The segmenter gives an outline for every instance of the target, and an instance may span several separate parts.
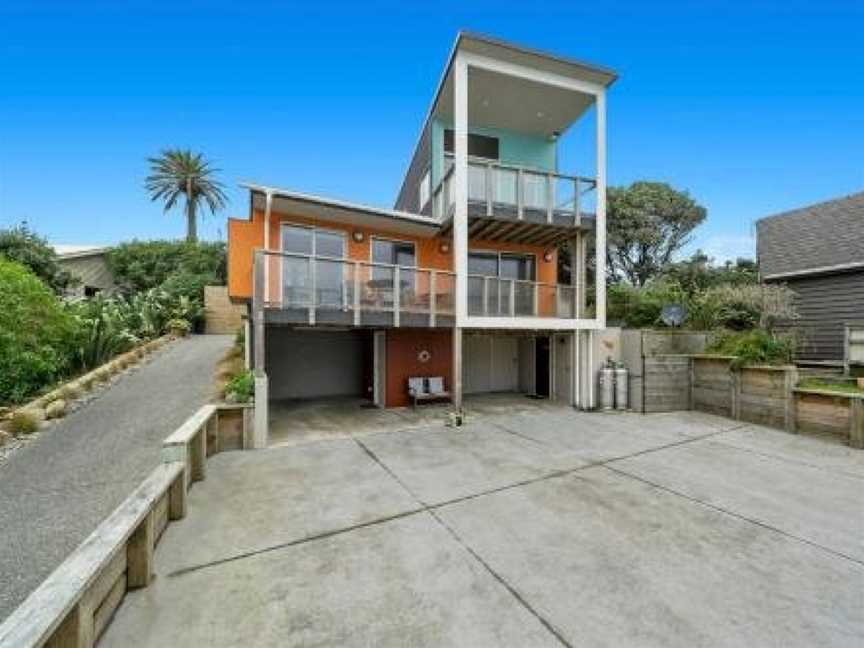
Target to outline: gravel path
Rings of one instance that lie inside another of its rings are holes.
[[[0,620],[4,619],[146,476],[159,461],[161,441],[212,396],[215,365],[232,343],[232,336],[195,336],[173,343],[156,353],[144,366],[125,375],[97,399],[40,434],[36,440],[17,451],[0,468]]]

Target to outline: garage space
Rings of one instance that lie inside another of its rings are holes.
[[[548,338],[505,334],[470,334],[466,333],[463,340],[463,382],[465,394],[478,394],[498,392],[518,392],[527,394],[544,393],[548,394],[548,374],[543,381],[543,362],[539,363],[540,371],[538,372],[537,352],[538,348],[548,353],[548,343],[542,342]],[[548,359],[545,366],[548,373]]]
[[[372,376],[372,332],[363,330],[308,330],[285,327],[268,327],[266,333],[266,348],[265,364],[269,382],[269,400],[283,400],[333,398],[371,398]]]

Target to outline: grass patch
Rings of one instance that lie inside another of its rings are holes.
[[[798,387],[804,389],[809,389],[847,394],[864,395],[864,391],[854,383],[848,382],[838,382],[823,380],[815,378],[810,378],[799,382]]]
[[[10,420],[9,429],[13,436],[28,435],[37,431],[39,426],[39,422],[35,417],[28,413],[23,411],[18,411],[13,414]]]

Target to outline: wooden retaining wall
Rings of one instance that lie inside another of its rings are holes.
[[[800,432],[831,435],[847,441],[852,447],[864,449],[864,396],[857,394],[843,394],[811,389],[793,389],[793,398],[797,427]]]
[[[92,648],[102,633],[128,590],[147,587],[152,580],[154,550],[169,523],[185,517],[187,509],[187,492],[193,482],[205,478],[206,457],[239,444],[246,448],[251,431],[251,409],[245,406],[223,406],[205,405],[166,440],[163,446],[163,461],[121,505],[0,625],[0,648],[39,648],[43,646],[71,648]]]
[[[735,418],[735,405],[734,401],[735,389],[733,382],[734,376],[730,369],[730,365],[732,358],[724,356],[702,356],[692,358],[691,381],[691,405],[692,409],[728,417]]]
[[[643,360],[643,403],[642,412],[647,413],[654,413],[687,410],[691,409],[690,398],[690,357],[678,355],[660,355],[656,356],[645,356]]]

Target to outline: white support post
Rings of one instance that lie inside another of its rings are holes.
[[[482,312],[484,316],[489,316],[490,312],[489,311],[489,277],[485,276],[482,279]]]
[[[515,279],[510,280],[509,296],[510,306],[509,311],[510,317],[515,317],[516,306],[515,301],[516,296],[515,287]]]
[[[463,53],[457,53],[453,65],[454,137],[454,169],[452,177],[452,188],[454,199],[453,230],[453,267],[455,274],[455,319],[452,344],[453,361],[452,366],[452,403],[457,412],[461,412],[463,391],[462,363],[462,329],[467,319],[467,282],[468,224],[467,184],[468,174],[468,66]]]
[[[492,217],[493,213],[493,168],[491,163],[487,163],[485,167],[485,186],[486,208],[486,213],[487,217]]]
[[[548,224],[553,224],[554,204],[554,175],[550,173],[545,177],[547,178],[546,187],[546,192],[547,214],[546,219]]]
[[[595,319],[599,322],[601,328],[605,327],[606,319],[606,194],[606,99],[605,90],[600,90],[596,96],[596,193],[596,229],[595,233],[596,249],[595,253],[596,261],[595,265],[596,299]]]
[[[582,381],[582,368],[581,364],[583,357],[581,345],[582,339],[582,332],[577,329],[574,333],[573,345],[574,349],[573,371],[574,393],[574,407],[581,409],[583,408]]]
[[[524,176],[523,169],[520,167],[517,171],[517,185],[516,189],[517,197],[517,220],[523,220],[524,214]]]

